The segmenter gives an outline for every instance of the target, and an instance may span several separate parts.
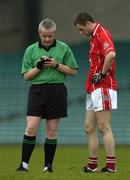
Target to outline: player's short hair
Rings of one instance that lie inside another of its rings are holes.
[[[89,13],[85,12],[80,12],[82,13],[79,13],[77,17],[76,17],[74,21],[74,25],[80,24],[81,25],[85,25],[86,21],[90,21],[90,22],[94,23],[94,19],[93,18]]]
[[[43,28],[48,29],[54,28],[55,32],[56,30],[56,23],[50,19],[46,19],[42,20],[39,24],[38,30],[40,30],[43,26]]]

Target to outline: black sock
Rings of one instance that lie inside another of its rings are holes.
[[[35,136],[31,137],[31,136],[24,135],[24,137],[22,147],[22,162],[26,162],[28,164],[29,161],[32,153],[34,149],[35,145],[35,141],[36,137]]]
[[[45,165],[46,167],[48,163],[49,164],[52,165],[55,153],[57,145],[57,139],[47,139],[46,137],[44,146],[45,160]]]

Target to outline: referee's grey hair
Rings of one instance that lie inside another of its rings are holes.
[[[45,19],[41,21],[39,25],[38,30],[40,30],[43,26],[43,28],[48,29],[54,28],[55,32],[56,30],[56,23],[50,19]]]

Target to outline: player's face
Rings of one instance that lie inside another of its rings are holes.
[[[91,34],[91,31],[88,23],[87,23],[84,25],[77,24],[76,26],[79,31],[81,35],[88,36],[92,35]]]
[[[48,29],[42,28],[39,30],[39,34],[41,41],[42,45],[46,47],[51,46],[53,44],[55,37],[55,29],[54,28]]]

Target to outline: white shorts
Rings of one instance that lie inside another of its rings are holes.
[[[86,110],[93,110],[94,112],[104,110],[108,110],[117,109],[117,91],[111,89],[105,88],[99,88],[95,90],[92,93],[87,95],[86,100]]]

